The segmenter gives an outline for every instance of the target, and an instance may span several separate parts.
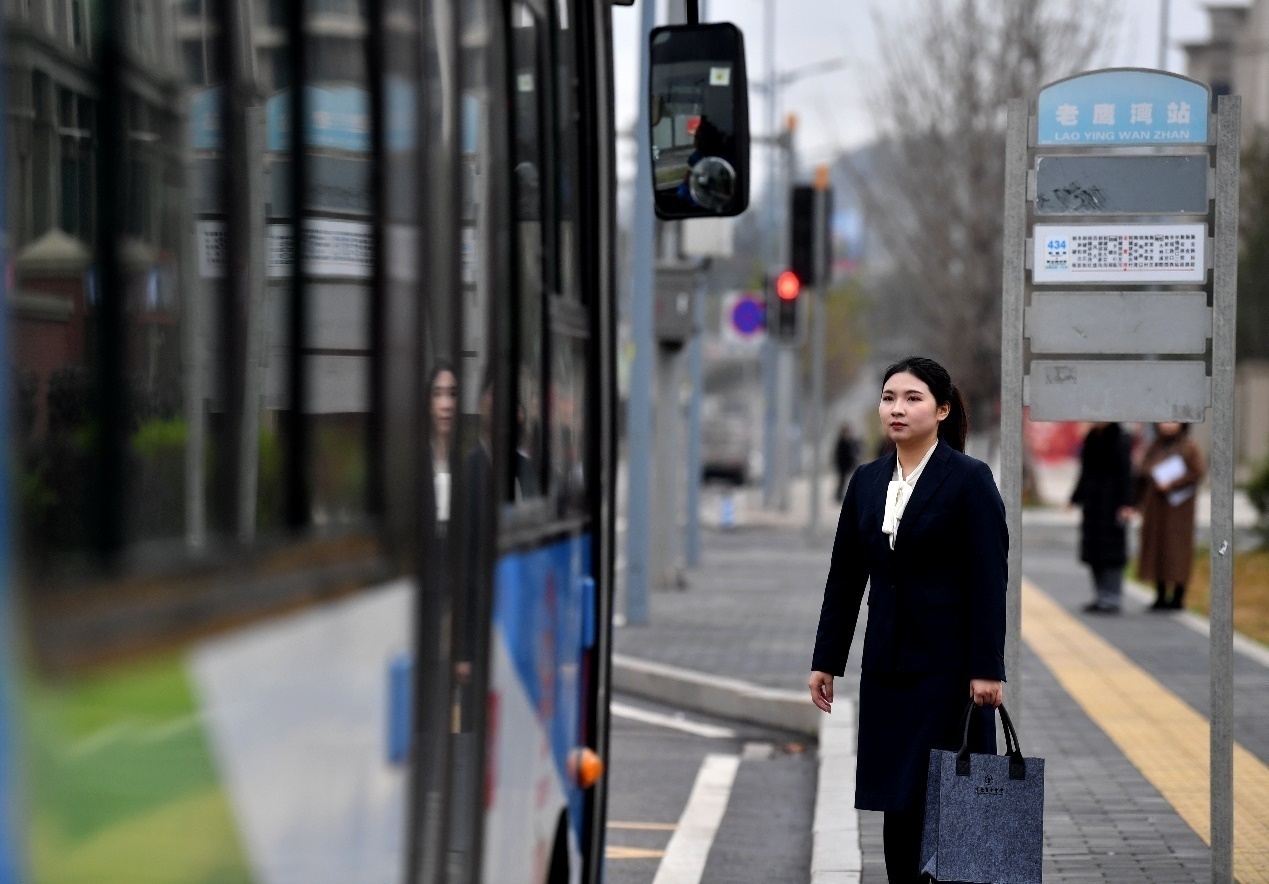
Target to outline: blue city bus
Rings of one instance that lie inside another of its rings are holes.
[[[9,392],[0,422],[10,471],[0,489],[0,597],[5,628],[0,726],[0,882],[251,882],[571,884],[602,881],[613,555],[615,202],[609,0],[286,0],[252,5],[219,0],[30,0],[4,10],[3,234]]]

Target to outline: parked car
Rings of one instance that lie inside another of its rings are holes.
[[[749,481],[754,460],[753,428],[749,410],[744,405],[720,408],[712,413],[707,412],[702,421],[702,480],[718,479],[742,485]]]

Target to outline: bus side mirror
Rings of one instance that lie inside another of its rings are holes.
[[[656,215],[665,220],[739,215],[748,207],[750,142],[748,112],[748,93],[743,36],[738,28],[728,23],[665,26],[653,30],[650,35],[649,115],[652,174]]]

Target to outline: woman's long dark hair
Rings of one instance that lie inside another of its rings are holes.
[[[938,424],[938,439],[960,452],[964,452],[968,429],[966,408],[960,392],[952,381],[950,375],[945,368],[933,360],[925,357],[910,356],[888,366],[883,375],[883,385],[895,374],[905,372],[912,374],[927,385],[935,399],[937,405],[948,405],[950,410],[948,416]]]

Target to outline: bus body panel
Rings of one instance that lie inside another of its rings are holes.
[[[582,675],[586,657],[586,617],[594,584],[591,578],[591,536],[581,535],[534,550],[507,555],[498,561],[495,576],[493,675],[490,690],[489,757],[486,784],[485,882],[544,881],[561,813],[567,811],[570,864],[574,879],[579,875],[584,793],[571,774],[571,758],[584,744],[583,724],[586,698]]]
[[[407,772],[387,759],[388,669],[394,654],[409,646],[415,600],[412,583],[403,579],[364,591],[351,598],[283,617],[201,645],[190,656],[189,667],[203,704],[203,716],[251,868],[261,884],[339,879],[374,884],[395,884],[401,879]]]

